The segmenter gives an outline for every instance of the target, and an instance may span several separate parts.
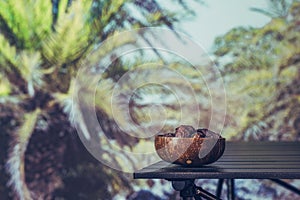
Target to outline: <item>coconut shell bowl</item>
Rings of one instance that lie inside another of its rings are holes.
[[[195,167],[199,167],[205,165],[210,164],[216,161],[223,155],[225,148],[225,139],[218,134],[211,131],[207,129],[199,129],[195,130],[192,126],[182,125],[174,130],[176,130],[176,133],[158,134],[155,138],[155,148],[157,153],[161,159],[167,162],[181,165],[186,166]]]

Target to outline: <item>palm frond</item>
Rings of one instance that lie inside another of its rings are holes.
[[[11,149],[9,157],[7,170],[10,175],[11,179],[10,178],[9,184],[13,186],[14,189],[20,197],[17,197],[21,200],[31,199],[31,195],[26,185],[25,180],[24,161],[25,151],[29,140],[33,132],[38,118],[42,110],[38,109],[33,112],[25,114],[23,123],[14,134],[14,140],[10,147]]]
[[[18,69],[20,72],[24,80],[26,80],[27,84],[27,89],[29,96],[33,97],[35,93],[35,88],[41,88],[43,85],[43,74],[40,68],[41,60],[40,55],[37,51],[36,53],[22,52],[18,60]]]
[[[38,1],[31,0],[29,1],[5,0],[0,2],[0,15],[15,35],[17,39],[16,44],[18,48],[23,48],[28,49],[35,48],[39,48],[41,40],[51,31],[51,2],[38,0]]]
[[[55,27],[55,31],[44,41],[43,46],[43,55],[47,59],[49,63],[54,64],[58,66],[65,64],[69,64],[80,57],[86,50],[90,44],[90,40],[91,26],[87,23],[88,19],[88,9],[90,4],[86,4],[81,1],[75,1],[72,5],[67,12],[60,13],[59,20]]]
[[[289,11],[289,9],[293,2],[293,0],[269,0],[268,3],[268,7],[264,9],[259,8],[255,8],[253,7],[249,9],[252,11],[257,12],[262,14],[271,18],[287,18]]]
[[[274,12],[273,14],[271,11],[264,10],[266,9],[252,7],[251,9],[250,7],[250,10],[255,12],[260,13],[271,18],[275,17],[276,16]]]
[[[15,47],[10,45],[7,39],[1,34],[0,35],[0,69],[1,71],[5,70],[9,71],[10,69],[10,67],[16,67],[17,65],[16,58],[17,56],[16,49]]]

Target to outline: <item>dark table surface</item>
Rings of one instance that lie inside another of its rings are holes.
[[[193,179],[203,179],[201,178],[210,179],[210,178],[217,179],[300,179],[300,142],[226,142],[226,148],[224,154],[217,162],[205,166],[189,168],[161,161],[138,171],[133,174],[135,179],[166,179],[170,180]]]

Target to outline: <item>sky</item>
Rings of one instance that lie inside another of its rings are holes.
[[[215,37],[222,35],[229,31],[231,29],[238,26],[245,26],[260,27],[264,25],[270,21],[270,19],[262,14],[254,12],[249,9],[252,7],[263,8],[267,8],[267,0],[205,0],[205,5],[197,3],[193,3],[191,7],[195,8],[196,14],[195,18],[193,20],[183,21],[180,24],[180,28],[195,41],[203,47],[208,52],[210,52],[213,42]]]

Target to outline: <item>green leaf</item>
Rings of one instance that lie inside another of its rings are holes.
[[[0,70],[4,69],[9,71],[9,69],[11,66],[15,66],[17,65],[16,58],[17,57],[16,53],[16,49],[15,47],[10,45],[7,39],[1,34],[0,35]]]
[[[40,47],[41,41],[50,33],[52,20],[51,16],[51,1],[35,0],[22,1],[14,0],[4,0],[0,2],[0,15],[5,21],[8,26],[12,31],[15,35],[17,39],[17,47],[20,48],[31,49]]]
[[[41,69],[40,68],[41,60],[39,52],[27,52],[23,51],[19,56],[17,68],[24,80],[26,80],[28,93],[30,96],[34,96],[35,92],[35,88],[41,88],[43,85],[43,73]]]
[[[80,57],[86,50],[90,44],[91,36],[91,24],[88,23],[88,11],[91,1],[87,4],[81,1],[74,1],[72,5],[68,10],[68,12],[61,12],[57,23],[55,27],[55,32],[51,33],[47,39],[43,43],[43,48],[42,52],[45,57],[49,63],[54,64],[58,66],[65,64],[69,64]]]

